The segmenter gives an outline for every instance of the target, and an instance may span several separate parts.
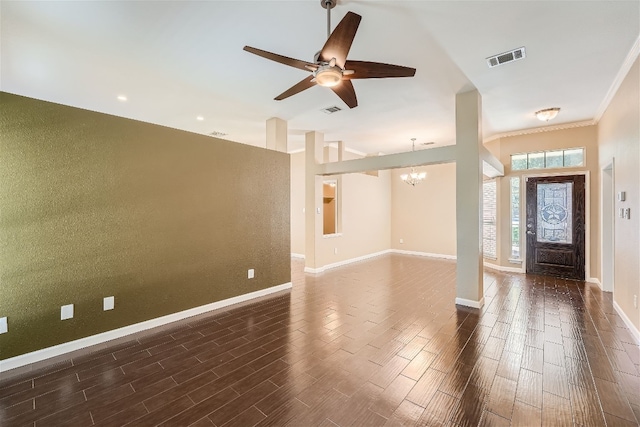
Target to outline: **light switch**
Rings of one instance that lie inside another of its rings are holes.
[[[630,219],[630,208],[625,208],[624,211],[624,218],[629,219]]]
[[[61,306],[61,320],[65,320],[70,319],[74,317],[74,305],[72,304],[67,304],[69,305],[65,305]]]
[[[625,213],[624,208],[619,208],[619,216],[620,218],[624,218]]]
[[[113,310],[114,308],[115,301],[114,300],[114,296],[109,296],[111,297],[105,297],[103,300],[103,311]]]
[[[8,326],[7,317],[3,317],[1,318],[0,319],[0,334],[3,334],[8,332]]]
[[[320,214],[321,212],[321,210],[318,206],[317,210],[317,214]]]
[[[626,199],[626,193],[625,191],[622,191],[618,192],[618,200],[621,201],[625,201]]]
[[[255,277],[255,273],[254,269],[249,269],[248,272],[248,279],[251,279]]]

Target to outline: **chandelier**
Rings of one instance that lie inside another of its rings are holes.
[[[410,173],[406,173],[401,175],[400,177],[402,181],[410,185],[415,186],[421,182],[426,178],[426,172],[418,172],[415,167],[411,167]],[[412,142],[412,152],[416,151],[415,150],[415,142],[416,138],[411,138]]]

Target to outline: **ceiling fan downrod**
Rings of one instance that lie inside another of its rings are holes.
[[[331,33],[331,10],[336,4],[337,0],[321,0],[321,6],[327,10],[327,39],[330,37]]]

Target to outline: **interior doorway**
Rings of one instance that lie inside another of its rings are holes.
[[[571,279],[584,280],[586,259],[585,248],[586,200],[584,175],[566,175],[560,176],[528,177],[526,183],[526,272],[532,274],[542,274]]]
[[[613,160],[609,164],[604,167],[601,174],[602,180],[602,229],[601,233],[602,243],[601,254],[602,264],[601,268],[602,274],[602,290],[610,292],[614,292],[614,231],[615,213],[614,209],[615,205],[614,168]]]

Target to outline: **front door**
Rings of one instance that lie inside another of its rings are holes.
[[[564,278],[585,280],[585,175],[567,176],[528,178],[526,184],[526,237],[527,244],[526,273],[551,275]]]

